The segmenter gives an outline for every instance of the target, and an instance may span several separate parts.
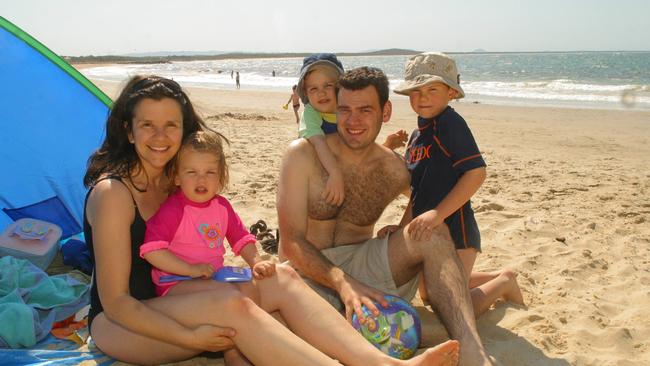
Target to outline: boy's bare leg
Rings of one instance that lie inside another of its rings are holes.
[[[523,296],[516,279],[517,273],[509,269],[504,269],[498,276],[471,290],[471,294],[474,311],[477,317],[487,311],[499,298],[519,305],[524,305]]]
[[[470,273],[469,284],[469,289],[473,289],[486,283],[490,281],[499,276],[503,271],[481,272],[475,272]]]
[[[395,283],[399,286],[405,283],[422,271],[432,307],[437,311],[440,318],[452,338],[460,341],[460,365],[492,365],[478,335],[472,303],[467,280],[461,262],[457,255],[446,226],[442,225],[434,229],[430,240],[422,241],[416,241],[410,238],[407,233],[407,227],[394,233],[389,239],[388,253],[391,269]]]

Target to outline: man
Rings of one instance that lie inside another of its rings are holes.
[[[401,158],[375,141],[382,124],[390,119],[392,107],[388,97],[388,80],[381,70],[364,67],[348,71],[339,82],[337,117],[339,133],[328,135],[326,141],[341,167],[344,176],[346,199],[340,207],[328,205],[323,196],[327,176],[312,146],[304,139],[293,141],[283,157],[277,201],[281,241],[280,257],[287,260],[307,278],[318,292],[340,310],[344,307],[346,316],[349,320],[353,311],[360,317],[362,303],[377,315],[373,301],[386,305],[383,294],[388,293],[411,299],[417,290],[419,276],[421,272],[432,303],[453,339],[459,340],[461,345],[461,365],[491,365],[478,336],[469,292],[461,265],[446,227],[433,229],[430,241],[416,241],[409,236],[406,229],[399,230],[384,239],[372,238],[375,224],[388,204],[409,188],[410,176]]]

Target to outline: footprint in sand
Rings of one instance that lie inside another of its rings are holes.
[[[473,211],[477,212],[494,211],[500,211],[504,210],[505,207],[503,205],[493,202],[485,204],[480,205]]]

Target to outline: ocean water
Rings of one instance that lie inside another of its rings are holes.
[[[473,102],[508,105],[539,105],[567,107],[613,109],[650,110],[650,52],[570,52],[566,53],[507,53],[451,54],[457,62],[461,75],[461,85],[466,93],[466,102]],[[266,58],[176,62],[165,64],[136,64],[94,67],[81,70],[88,78],[122,82],[135,74],[156,74],[171,78],[184,85],[223,89],[234,89],[234,79],[230,75],[231,70],[239,71],[242,89],[280,90],[289,93],[292,85],[296,84],[303,58]],[[340,58],[346,69],[367,65],[381,68],[388,76],[392,87],[397,86],[403,79],[404,65],[409,56],[369,56],[349,57],[345,56]],[[272,76],[274,70],[277,76]]]

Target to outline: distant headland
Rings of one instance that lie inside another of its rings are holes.
[[[160,52],[156,53],[132,55],[74,56],[63,56],[67,61],[74,64],[93,63],[136,63],[140,64],[155,63],[167,63],[175,61],[219,60],[230,59],[273,58],[281,58],[304,57],[312,54],[311,52],[297,53],[258,53],[236,52],[224,52],[214,51],[209,53],[203,52]],[[361,52],[347,52],[337,53],[338,56],[380,56],[411,55],[420,53],[421,51],[406,49],[391,48],[381,50]]]

